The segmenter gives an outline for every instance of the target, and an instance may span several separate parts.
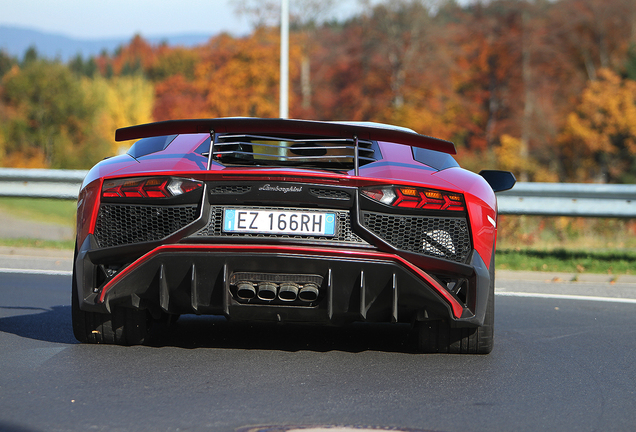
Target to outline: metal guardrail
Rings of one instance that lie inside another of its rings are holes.
[[[554,216],[587,217],[616,218],[631,218],[636,217],[636,184],[621,185],[611,184],[550,183],[519,182],[511,190],[498,193],[498,199],[499,213],[507,215],[531,215]]]
[[[636,185],[585,184],[565,183],[525,183],[521,182],[516,184],[512,190],[498,193],[499,214],[506,215],[571,216],[613,218],[636,218]],[[57,170],[0,168],[0,196],[10,197],[50,198],[75,200],[87,171],[81,170]]]
[[[7,197],[47,198],[76,200],[83,180],[88,171],[82,170],[64,170],[30,169],[0,168],[0,196]]]

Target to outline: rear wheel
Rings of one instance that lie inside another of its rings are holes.
[[[477,328],[453,328],[445,321],[426,321],[416,322],[416,330],[418,341],[418,351],[425,353],[481,354],[487,354],[492,351],[494,340],[494,281],[495,277],[494,268],[494,251],[489,271],[490,275],[490,284],[488,301],[483,325]]]
[[[145,310],[140,310],[129,308],[113,307],[111,313],[105,313],[89,312],[81,310],[79,304],[79,296],[74,262],[72,286],[72,325],[75,338],[82,343],[96,343],[127,345],[136,345],[144,343],[148,336],[151,320],[149,313]]]

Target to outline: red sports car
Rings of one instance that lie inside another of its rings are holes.
[[[478,175],[460,168],[451,155],[456,152],[453,143],[415,133],[409,129],[373,123],[244,118],[165,121],[116,130],[117,141],[137,140],[126,154],[104,160],[91,169],[83,183],[78,199],[77,232],[73,279],[72,316],[74,335],[81,342],[131,345],[146,342],[153,321],[179,318],[182,314],[219,314],[233,321],[300,323],[339,325],[354,322],[411,323],[417,332],[420,352],[487,353],[492,350],[494,315],[494,257],[497,228],[497,206],[494,192],[511,188],[516,181],[510,172],[483,171]]]

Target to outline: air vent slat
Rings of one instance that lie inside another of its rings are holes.
[[[252,134],[222,134],[215,137],[213,160],[226,165],[261,165],[276,166],[313,167],[326,169],[349,170],[378,160],[373,142],[365,140],[358,140],[356,149],[356,141],[352,138],[330,137],[299,137],[275,136]]]

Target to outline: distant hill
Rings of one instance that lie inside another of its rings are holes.
[[[104,39],[76,39],[62,35],[42,32],[30,29],[8,26],[0,26],[0,49],[10,55],[21,59],[28,47],[35,46],[39,56],[53,59],[57,58],[65,62],[79,54],[86,58],[99,55],[104,50],[112,54],[119,46],[126,44],[132,39],[133,35],[128,38]],[[185,34],[179,35],[146,37],[142,35],[147,41],[153,44],[158,44],[165,41],[168,45],[175,46],[179,45],[189,47],[204,44],[211,38],[212,34]]]

